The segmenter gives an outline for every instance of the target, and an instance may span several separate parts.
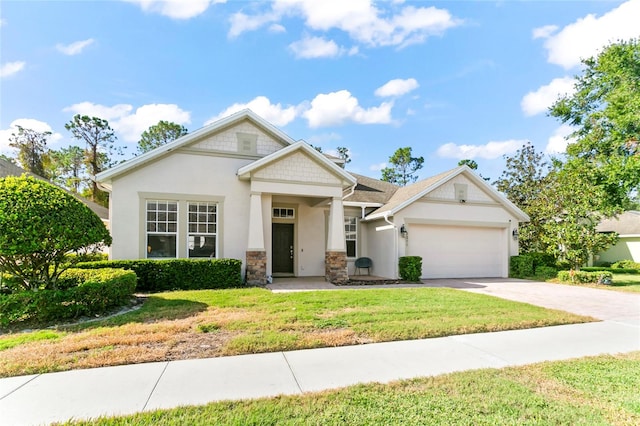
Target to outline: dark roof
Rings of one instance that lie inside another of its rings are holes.
[[[0,178],[11,176],[20,176],[25,173],[38,179],[46,181],[55,185],[55,184],[36,174],[27,171],[1,158],[0,159]],[[86,205],[103,220],[109,220],[109,209],[83,197],[73,193],[64,188],[61,188],[78,199]]]
[[[400,187],[394,184],[376,179],[353,173],[349,173],[358,181],[354,193],[345,199],[345,201],[385,204]]]
[[[615,232],[622,236],[627,235],[640,235],[640,211],[627,211],[614,218],[606,219],[600,222],[597,228],[598,232]]]

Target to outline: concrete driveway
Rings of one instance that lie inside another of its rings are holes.
[[[513,279],[483,279],[459,279],[425,280],[424,284],[428,287],[443,287],[454,288],[476,293],[485,294],[506,299],[527,303],[552,309],[556,309],[609,321],[629,322],[635,325],[640,324],[640,294],[627,293],[583,287]]]

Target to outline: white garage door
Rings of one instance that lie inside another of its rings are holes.
[[[506,243],[503,229],[499,228],[448,226],[424,225],[410,224],[409,229],[409,245],[407,255],[422,256],[422,278],[429,278],[500,277],[504,275],[504,268],[508,258]]]

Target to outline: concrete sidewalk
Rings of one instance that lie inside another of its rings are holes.
[[[640,296],[571,286],[504,280],[445,280],[421,285],[452,287],[522,301],[600,318],[602,322],[406,341],[205,359],[150,363],[6,378],[0,380],[0,425],[37,425],[66,420],[94,418],[101,415],[117,415],[177,406],[203,404],[213,401],[266,397],[282,394],[290,395],[343,387],[359,383],[382,382],[482,368],[496,368],[595,355],[640,351]]]

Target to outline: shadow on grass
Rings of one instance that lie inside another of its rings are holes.
[[[206,310],[209,306],[205,303],[178,299],[166,299],[156,296],[145,296],[141,307],[131,311],[106,318],[102,320],[87,322],[65,326],[60,328],[70,331],[76,331],[87,330],[100,327],[105,327],[118,326],[130,323],[149,323],[166,320],[176,320],[190,317]]]

